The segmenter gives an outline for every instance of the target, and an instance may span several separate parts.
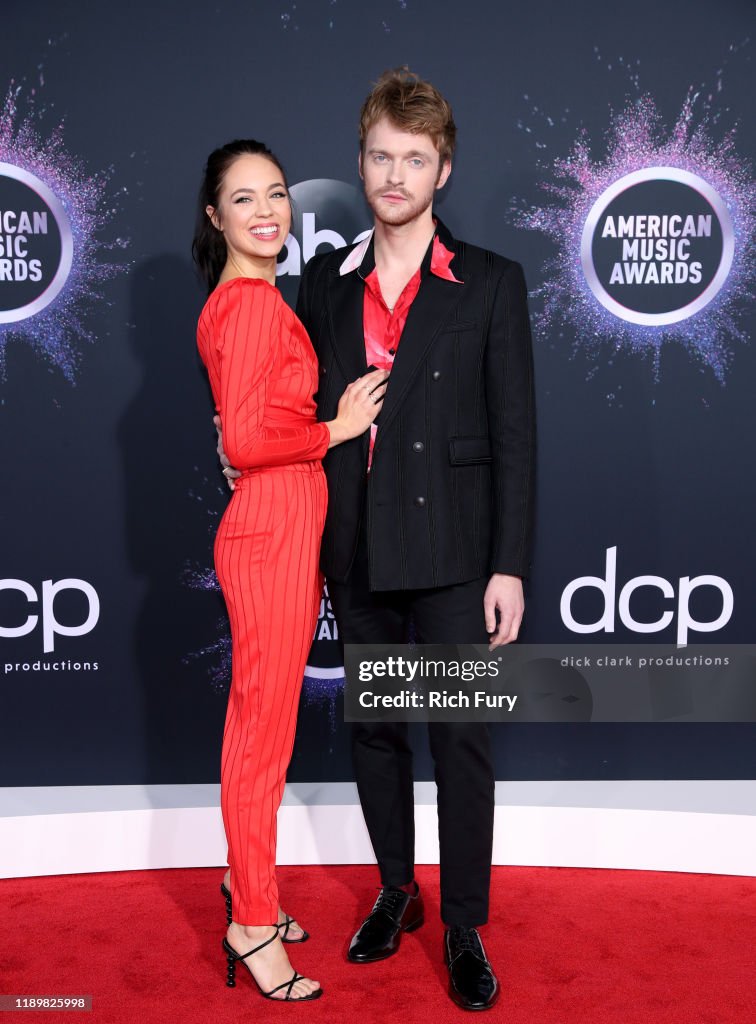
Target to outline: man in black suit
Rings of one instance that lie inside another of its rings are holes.
[[[433,196],[449,177],[456,132],[450,107],[436,89],[405,70],[384,73],[363,106],[360,129],[360,172],[376,224],[370,237],[353,247],[313,257],[304,270],[296,309],[320,358],[319,419],[333,419],[343,389],[375,367],[390,373],[382,412],[371,433],[330,450],[324,461],[330,495],[321,558],[339,631],[345,643],[404,643],[412,619],[418,643],[506,643],[516,639],[524,607],[521,578],[528,572],[534,484],[534,406],[531,346],[525,282],[520,264],[454,239],[432,212]],[[467,1009],[493,1006],[499,988],[476,929],[487,921],[493,831],[494,783],[488,728],[480,723],[430,723],[429,728],[438,792],[442,916],[452,999]],[[353,734],[354,764],[360,799],[381,874],[382,889],[376,904],[350,944],[349,959],[357,964],[382,959],[398,951],[401,934],[422,924],[422,901],[414,877],[414,820],[412,762],[406,723],[358,723]]]

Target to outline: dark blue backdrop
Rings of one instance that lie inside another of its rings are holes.
[[[553,240],[517,215],[552,201],[539,185],[554,179],[554,160],[567,156],[582,133],[595,163],[606,157],[612,117],[644,93],[654,100],[661,139],[670,133],[691,88],[697,94],[693,115],[725,162],[724,138],[735,127],[734,155],[743,169],[753,157],[751,5],[737,0],[614,4],[423,0],[302,0],[298,3],[170,2],[103,5],[85,0],[75,5],[9,3],[4,6],[6,84],[19,88],[15,118],[32,109],[38,138],[48,141],[62,119],[62,145],[92,175],[109,172],[98,201],[114,211],[96,239],[130,243],[95,257],[120,267],[94,298],[83,293],[76,309],[93,342],[72,341],[81,361],[72,384],[50,358],[54,348],[32,318],[7,343],[5,378],[0,385],[3,473],[1,578],[26,581],[41,595],[42,581],[76,578],[94,586],[102,606],[96,627],[82,637],[56,636],[54,654],[43,652],[41,624],[24,636],[0,638],[0,755],[4,785],[216,781],[224,710],[222,602],[206,585],[213,527],[227,499],[217,469],[208,390],[195,353],[194,329],[203,298],[189,261],[196,189],[206,152],[230,138],[253,134],[280,154],[292,183],[327,178],[356,186],[356,121],[361,100],[383,68],[405,63],[437,84],[452,102],[459,130],[458,159],[438,211],[455,234],[522,261],[533,294],[540,446],[537,542],[524,636],[539,643],[575,640],[560,617],[560,596],[571,579],[604,573],[607,548],[618,547],[617,589],[636,575],[657,574],[678,590],[680,577],[713,574],[727,580],[734,593],[734,613],[723,629],[690,640],[753,642],[754,383],[753,310],[743,298],[720,302],[742,335],[723,337],[728,357],[721,372],[680,338],[663,341],[657,366],[643,344],[618,346],[624,324],[597,334],[591,321],[542,322],[542,285],[561,270],[543,266],[558,253]],[[497,726],[498,778],[752,778],[756,757],[752,724]],[[290,778],[349,779],[351,772],[338,692],[326,680],[307,685]],[[12,628],[40,609],[17,589],[0,592],[0,623]],[[316,228],[368,226],[367,212],[347,197],[347,212],[321,213]],[[57,620],[74,625],[86,615],[82,595],[71,591],[54,605]],[[634,606],[638,619],[659,617],[660,593],[645,589]],[[717,617],[716,593],[700,591],[693,607],[700,620]],[[431,778],[430,758],[419,735],[418,777]],[[54,671],[32,666],[53,656],[72,664]],[[585,594],[583,621],[597,618],[601,609]],[[645,639],[618,623],[616,640]],[[297,280],[285,277],[284,292],[291,299]],[[651,639],[673,640],[674,624]]]

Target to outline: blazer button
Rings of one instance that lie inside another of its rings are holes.
[[[412,450],[419,453],[424,450],[424,444],[420,441],[415,441],[412,445]]]
[[[441,375],[440,371],[437,370],[432,372],[432,378],[434,381],[438,381],[440,379]]]
[[[414,499],[414,505],[419,508],[425,508],[426,500],[423,496],[419,496]]]

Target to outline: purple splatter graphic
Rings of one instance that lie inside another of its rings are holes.
[[[81,343],[96,341],[95,335],[86,325],[86,314],[92,305],[104,301],[100,285],[125,270],[126,264],[111,262],[109,254],[129,245],[124,238],[103,241],[102,233],[118,211],[118,197],[127,190],[122,188],[113,194],[109,184],[113,169],[92,175],[87,173],[81,160],[68,152],[64,143],[62,121],[48,135],[42,130],[47,108],[36,104],[37,89],[32,88],[24,95],[23,84],[11,82],[0,112],[0,161],[30,172],[48,187],[61,203],[70,222],[73,241],[73,263],[62,290],[48,306],[24,320],[0,325],[0,379],[5,379],[5,353],[8,342],[21,342],[29,345],[43,359],[61,372],[73,384],[81,361]],[[40,65],[39,85],[43,87],[44,79]]]
[[[209,659],[207,672],[214,690],[220,693],[228,693],[231,677],[231,641],[228,618],[224,615],[216,619],[216,640],[198,650],[191,652],[183,658],[184,665],[202,659]],[[203,474],[200,487],[190,489],[189,496],[193,502],[202,506],[207,523],[207,529],[211,545],[229,494],[222,485],[210,482],[209,478]],[[187,563],[183,573],[183,583],[190,589],[198,592],[221,594],[220,586],[213,569],[196,563]],[[195,473],[200,473],[199,466],[194,466]]]
[[[183,659],[185,664],[199,659],[210,658],[207,673],[216,692],[228,692],[231,676],[231,640],[227,619],[221,616],[216,623],[217,639],[197,651],[192,652]],[[199,591],[220,593],[220,587],[213,569],[187,566],[184,575],[184,580],[190,589]]]
[[[646,94],[626,102],[622,110],[611,112],[604,159],[595,158],[586,131],[581,131],[569,155],[538,164],[548,174],[541,187],[550,200],[537,206],[517,199],[512,210],[516,226],[545,233],[555,244],[557,253],[543,265],[545,284],[533,293],[543,300],[543,311],[535,320],[541,336],[561,337],[560,328],[569,326],[574,331],[575,345],[595,359],[610,346],[613,351],[623,350],[651,358],[658,379],[661,348],[667,342],[678,342],[723,385],[731,362],[734,344],[748,341],[738,322],[746,301],[753,297],[752,282],[756,267],[754,233],[756,226],[756,187],[747,164],[735,152],[735,128],[729,129],[718,142],[711,131],[722,113],[714,109],[715,97],[722,89],[720,68],[716,88],[707,93],[690,89],[674,126],[667,132],[653,99]],[[708,305],[689,318],[663,326],[640,325],[617,318],[597,300],[588,285],[581,264],[581,238],[590,209],[611,184],[626,175],[650,167],[672,167],[693,173],[708,183],[725,203],[734,227],[734,257],[726,283]],[[635,88],[639,88],[636,64],[620,62]],[[531,127],[520,123],[522,130],[531,134]],[[535,143],[539,149],[547,149],[547,143]],[[553,120],[544,116],[546,125],[553,125]],[[531,111],[541,117],[538,106]]]

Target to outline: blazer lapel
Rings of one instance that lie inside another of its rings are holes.
[[[428,273],[411,305],[392,368],[384,402],[379,419],[375,446],[377,451],[380,444],[382,433],[395,415],[405,395],[439,332],[461,300],[466,286],[463,282],[450,282]]]
[[[363,322],[364,285],[357,273],[353,272],[341,276],[337,269],[331,271],[328,292],[328,311],[330,331],[336,359],[347,383],[367,373],[367,369]]]

